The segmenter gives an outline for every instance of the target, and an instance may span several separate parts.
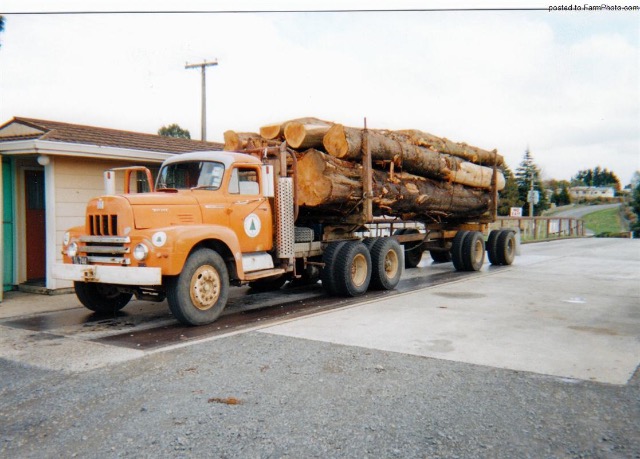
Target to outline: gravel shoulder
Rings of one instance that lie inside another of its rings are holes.
[[[637,372],[627,385],[621,386],[559,378],[394,353],[251,332],[145,357],[141,359],[73,375],[31,368],[1,360],[2,388],[0,394],[1,457],[351,457],[640,457],[640,376]]]

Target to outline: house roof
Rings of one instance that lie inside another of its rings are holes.
[[[172,153],[181,153],[199,151],[222,150],[224,145],[216,142],[208,142],[170,137],[90,126],[22,117],[15,117],[0,127],[0,142],[35,139],[56,142],[94,145],[99,146],[148,151]]]

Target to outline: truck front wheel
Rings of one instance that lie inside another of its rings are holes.
[[[217,319],[226,305],[229,287],[229,281],[228,272],[223,259],[215,251],[208,249],[198,249],[189,256],[180,274],[168,281],[167,290],[167,298],[170,310],[177,320],[186,325],[202,325],[210,323]]]
[[[86,308],[100,314],[112,314],[120,310],[128,304],[132,297],[132,293],[124,293],[119,291],[114,285],[108,284],[78,282],[74,282],[74,288],[77,297]]]

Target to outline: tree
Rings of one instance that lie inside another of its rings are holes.
[[[167,126],[162,126],[158,131],[158,135],[168,137],[191,139],[190,132],[187,130],[182,128],[177,124],[174,123]]]
[[[572,182],[577,185],[597,187],[613,187],[616,191],[620,191],[621,187],[619,179],[613,172],[609,171],[605,168],[603,169],[597,166],[593,169],[581,170],[573,177]]]
[[[518,184],[513,173],[507,165],[503,164],[500,168],[506,180],[505,188],[499,192],[498,215],[503,216],[509,216],[511,207],[522,207],[525,203],[519,199],[519,195]]]
[[[637,217],[636,221],[632,225],[631,229],[634,233],[634,237],[640,237],[640,181],[636,181],[635,187],[633,189],[630,206]]]
[[[552,190],[552,194],[550,200],[550,202],[555,204],[559,206],[567,205],[571,203],[571,199],[569,191],[570,183],[565,180],[557,181],[559,180],[551,179],[546,185],[548,189]]]
[[[549,202],[542,183],[541,172],[535,163],[531,153],[528,148],[525,152],[523,159],[516,171],[515,175],[519,193],[519,200],[526,204],[528,194],[531,189],[533,181],[533,189],[539,192],[539,200],[538,204],[534,205],[534,215],[540,215],[545,210],[549,208]],[[529,205],[524,205],[523,215],[529,216]]]
[[[5,17],[0,15],[0,32],[3,32],[4,30],[5,22]],[[1,43],[0,46],[1,48]]]

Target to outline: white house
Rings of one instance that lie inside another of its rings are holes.
[[[615,197],[615,189],[612,187],[603,187],[581,186],[577,186],[569,188],[569,193],[573,201],[574,200],[592,200],[600,198],[604,198],[606,199]]]
[[[0,276],[3,286],[0,290],[0,302],[2,298],[2,292],[18,288],[25,289],[36,287],[45,292],[71,286],[50,277],[50,267],[60,259],[63,234],[67,228],[84,224],[85,207],[88,200],[104,193],[103,171],[115,167],[141,165],[157,170],[163,160],[174,154],[194,151],[221,150],[222,144],[182,139],[52,121],[16,117],[0,126],[0,187],[2,194],[0,213],[3,217],[0,229],[1,254],[0,259]]]

